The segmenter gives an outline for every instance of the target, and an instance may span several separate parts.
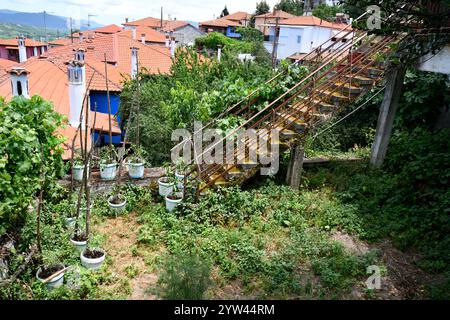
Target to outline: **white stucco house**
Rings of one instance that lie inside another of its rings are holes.
[[[341,23],[332,23],[313,16],[298,16],[292,18],[280,21],[278,26],[279,32],[277,48],[277,59],[280,60],[285,59],[295,54],[305,54],[309,53],[329,39],[335,37],[341,30],[348,26]],[[272,23],[267,25],[269,29],[269,40],[264,43],[265,48],[272,54],[275,38],[276,25]],[[347,41],[351,36],[344,37],[336,37],[336,41]],[[349,32],[352,27],[348,27]]]

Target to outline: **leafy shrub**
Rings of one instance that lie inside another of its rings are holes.
[[[61,143],[65,140],[55,132],[62,126],[64,118],[53,110],[52,104],[35,95],[29,100],[21,97],[13,99],[10,103],[6,103],[0,99],[0,196],[2,200],[0,204],[0,236],[13,227],[19,227],[25,219],[28,206],[42,185],[41,176],[41,166],[45,171],[47,187],[62,174],[63,167]]]
[[[210,264],[202,259],[198,255],[191,253],[180,253],[167,257],[163,265],[163,270],[158,281],[158,293],[164,300],[199,300],[204,298],[204,294],[211,283],[210,276]]]

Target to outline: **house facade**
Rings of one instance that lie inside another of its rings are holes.
[[[277,18],[280,24],[283,21],[295,17],[295,15],[293,15],[284,11],[280,10],[273,10],[275,11],[271,12],[261,15],[256,16],[255,19],[255,28],[262,32],[263,33],[265,37],[269,36],[269,31],[268,24],[276,24]]]
[[[348,26],[343,24],[331,23],[313,16],[303,16],[284,20],[278,24],[279,35],[276,46],[277,50],[276,55],[278,60],[286,59],[294,54],[306,54],[312,51],[329,39],[334,37],[341,30]],[[275,42],[276,26],[275,24],[268,24],[269,32],[269,40],[264,42],[265,48],[272,54]],[[348,41],[348,36],[344,39],[336,39],[336,41]]]

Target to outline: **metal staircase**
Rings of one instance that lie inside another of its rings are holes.
[[[389,66],[390,58],[395,55],[395,46],[407,35],[400,33],[394,33],[388,36],[378,36],[365,31],[353,30],[348,26],[303,58],[297,65],[303,65],[310,71],[303,79],[260,110],[251,107],[260,101],[255,91],[231,107],[218,117],[219,119],[233,114],[244,119],[244,123],[224,136],[212,146],[204,148],[201,154],[194,156],[199,158],[211,152],[215,145],[223,144],[241,129],[267,129],[267,132],[258,137],[277,147],[281,152],[304,142],[307,135],[312,129],[329,120],[344,107],[366,94],[383,80]],[[249,151],[253,150],[259,155],[259,147],[254,140],[247,140],[244,149],[234,149],[232,162],[224,161],[225,164],[199,164],[186,175],[193,181],[198,181],[198,194],[202,194],[210,188],[240,184],[257,173],[262,165],[249,159]],[[280,73],[266,83],[271,86],[277,86],[277,80],[287,75]],[[213,128],[216,122],[212,121],[201,129]],[[270,130],[279,131],[279,138],[273,137]]]

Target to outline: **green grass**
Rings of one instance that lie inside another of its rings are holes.
[[[9,23],[0,23],[0,38],[9,39],[17,37],[22,35],[28,38],[31,38],[39,41],[41,37],[45,37],[45,28]],[[69,33],[65,30],[59,30],[59,32],[55,29],[47,28],[47,36],[49,40],[55,40],[58,36],[63,37]]]

